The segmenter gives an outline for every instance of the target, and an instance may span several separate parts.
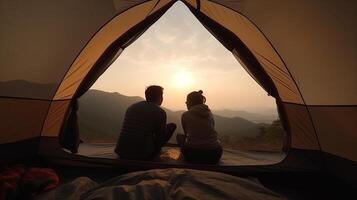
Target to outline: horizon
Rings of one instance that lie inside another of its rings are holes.
[[[185,103],[187,94],[192,91],[203,90],[203,94],[207,99],[207,105],[213,110],[243,110],[249,112],[277,112],[274,98],[269,96],[260,86],[245,70],[231,53],[205,29],[182,2],[177,2],[154,24],[141,36],[127,48],[123,52],[118,58],[96,82],[91,88],[109,92],[117,92],[126,96],[135,96],[144,97],[145,88],[150,85],[161,85],[164,89],[164,101],[162,106],[175,111],[187,109]]]
[[[253,114],[270,114],[273,116],[274,116],[278,117],[277,112],[274,111],[276,111],[275,108],[264,108],[258,111],[261,111],[259,112],[255,112],[254,110],[250,110],[226,108],[222,108],[220,109],[210,109],[213,111],[224,111],[241,112],[245,112]],[[129,96],[116,91],[114,92],[110,92],[91,88],[90,90],[92,90],[109,93],[112,94],[116,94],[121,95],[125,97],[132,98],[141,98],[144,102],[145,100],[145,98],[141,96],[135,95],[137,96]],[[187,109],[188,108],[180,109],[174,109],[168,108],[162,105],[160,106],[171,111],[175,112],[186,111]],[[239,117],[238,115],[237,117]],[[272,109],[274,110],[271,110]]]

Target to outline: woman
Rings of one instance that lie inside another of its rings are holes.
[[[191,163],[214,164],[218,163],[222,155],[222,147],[217,137],[217,133],[214,127],[214,121],[213,116],[210,110],[206,104],[205,106],[206,98],[202,94],[204,93],[200,90],[201,91],[195,91],[188,94],[186,103],[188,110],[182,116],[182,125],[185,135],[177,135],[177,142],[181,147],[181,151],[186,161]]]

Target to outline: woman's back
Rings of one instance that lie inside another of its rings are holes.
[[[216,130],[214,128],[214,121],[213,116],[210,110],[207,105],[203,104],[192,106],[189,110],[182,115],[182,126],[186,134],[186,141],[185,145],[196,148],[201,148],[206,149],[215,148],[221,145],[220,144],[218,139]]]
[[[201,90],[192,92],[187,95],[186,104],[188,109],[189,110],[182,115],[182,126],[185,132],[186,140],[181,146],[181,151],[186,161],[193,163],[210,164],[214,164],[218,163],[222,155],[222,148],[219,141],[217,137],[217,133],[214,128],[214,121],[213,116],[210,110],[206,104],[205,106],[206,98],[201,94],[203,93]],[[181,139],[177,141],[179,144],[182,140]],[[178,139],[183,137],[177,137]]]

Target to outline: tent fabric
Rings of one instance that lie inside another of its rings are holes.
[[[46,111],[48,108],[50,102],[46,101],[29,100],[21,99],[10,99],[0,98],[0,117],[1,121],[0,126],[0,139],[1,143],[8,143],[26,139],[39,136],[43,125],[43,122],[46,118]]]
[[[97,30],[102,25],[116,14],[116,8],[113,1],[109,0],[100,1],[90,0],[92,1],[81,0],[73,2],[69,0],[49,2],[45,0],[40,0],[33,2],[6,1],[2,0],[0,8],[0,28],[1,32],[0,63],[0,81],[24,80],[34,84],[52,84],[51,88],[47,89],[42,97],[35,96],[34,94],[24,92],[24,90],[16,90],[14,94],[9,94],[2,90],[0,92],[0,96],[25,97],[32,98],[51,99],[56,91],[58,85],[61,81],[67,70],[75,58]],[[132,1],[125,1],[117,7],[118,12],[127,8],[138,2]]]
[[[200,21],[219,41],[241,61],[248,72],[260,85],[282,105],[280,110],[289,133],[289,147],[294,150],[312,151],[339,157],[353,163],[357,162],[356,118],[357,92],[357,45],[355,19],[357,19],[357,1],[340,2],[336,0],[296,1],[274,0],[270,1],[250,0],[182,0]],[[15,142],[21,144],[41,136],[57,138],[63,128],[74,100],[86,91],[114,60],[173,4],[176,0],[70,0],[54,1],[38,0],[34,2],[24,2],[5,0],[0,1],[0,143],[7,147]],[[36,142],[29,142],[28,148],[36,148]],[[45,149],[52,153],[61,151]]]
[[[65,121],[67,108],[69,107],[70,101],[71,100],[66,100],[62,101],[53,101],[50,106],[42,131],[41,135],[43,136],[56,137],[61,131],[62,125]]]
[[[357,137],[356,133],[357,127],[357,106],[353,107],[335,106],[336,107],[328,106],[330,107],[320,106],[314,106],[309,108],[315,124],[322,150],[328,153],[347,158],[356,161],[357,159],[357,150],[356,145]]]
[[[309,112],[304,105],[293,104],[287,103],[283,103],[284,110],[286,111],[286,119],[289,125],[291,147],[297,148],[298,149],[302,149],[319,150],[319,144],[318,139],[315,133],[314,127],[310,119]]]
[[[356,37],[357,31],[355,24],[357,1],[350,1],[342,3],[335,0],[321,0],[304,2],[275,0],[269,1],[252,0],[236,1],[201,0],[201,4],[204,2],[214,2],[225,7],[243,14],[259,28],[269,40],[283,59],[292,76],[295,80],[305,100],[307,105],[356,105],[357,99],[357,87],[355,75],[357,72],[357,60],[355,59],[357,55]]]

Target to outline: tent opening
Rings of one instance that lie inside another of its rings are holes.
[[[120,56],[84,95],[79,100],[79,128],[80,136],[83,142],[79,148],[79,154],[91,157],[117,158],[114,148],[120,133],[126,109],[135,102],[144,101],[144,88],[152,84],[164,86],[164,99],[162,107],[166,110],[167,122],[177,123],[177,128],[167,147],[164,147],[160,157],[160,162],[166,162],[181,163],[180,152],[176,144],[175,134],[182,134],[181,116],[187,109],[185,105],[186,95],[192,91],[202,90],[207,99],[206,103],[210,108],[214,116],[215,124],[219,139],[224,149],[221,165],[264,165],[278,163],[284,159],[287,146],[287,135],[281,123],[274,98],[268,95],[249,75],[229,51],[224,48],[200,23],[189,11],[182,2],[177,2],[148,30],[124,51]]]
[[[166,82],[159,82],[160,78],[153,78],[153,82],[141,84],[137,92],[130,93],[123,90],[134,86],[130,81],[115,83],[116,79],[124,80],[135,77],[141,80],[152,76],[144,71],[137,71],[130,75],[124,71],[133,68],[140,70],[135,64],[114,66],[106,73],[113,73],[114,78],[108,79],[118,86],[113,90],[98,87],[107,75],[103,75],[94,88],[106,92],[117,92],[127,96],[142,96],[145,86],[153,83],[162,85],[165,89],[164,107],[176,112],[185,109],[183,102],[186,94],[182,89],[197,90],[202,89],[207,98],[207,103],[217,116],[223,114],[216,111],[227,109],[254,112],[234,105],[244,106],[246,96],[251,103],[269,98],[264,91],[272,96],[271,105],[276,101],[282,123],[287,131],[278,146],[286,147],[282,152],[288,151],[286,158],[275,165],[240,167],[200,166],[196,168],[238,173],[243,171],[260,172],[286,172],[301,171],[333,175],[356,182],[357,142],[356,138],[357,94],[356,73],[357,29],[355,25],[357,1],[340,2],[336,1],[270,1],[248,0],[241,1],[221,0],[180,0],[166,16],[184,3],[199,21],[228,51],[209,48],[209,40],[189,26],[197,22],[193,18],[186,27],[177,28],[184,22],[184,12],[174,16],[169,26],[174,31],[164,30],[160,31],[161,37],[147,39],[147,46],[138,47],[132,56],[133,62],[154,61],[161,57],[164,62],[174,58],[174,62],[162,66],[160,72],[171,68],[186,69],[182,72],[171,71]],[[144,38],[132,43],[178,1],[174,0],[143,0],[71,1],[43,1],[1,1],[0,12],[0,149],[1,163],[36,159],[78,166],[132,169],[172,167],[167,165],[128,161],[121,159],[101,159],[90,155],[86,156],[64,152],[61,147],[73,150],[70,146],[64,146],[66,135],[75,138],[73,147],[78,146],[77,101],[81,97],[78,111],[83,112],[85,108],[83,101],[91,91],[84,95],[98,78],[116,59],[123,52],[123,56],[116,62],[125,62],[125,57]],[[226,57],[223,52],[231,52],[241,61],[243,66],[262,88],[260,97],[247,95],[244,90],[248,84],[242,83],[243,77],[239,76],[237,63],[228,66],[231,57]],[[173,107],[168,104],[170,98],[178,94],[182,92],[182,98],[176,98],[182,107]],[[184,52],[186,61],[201,61],[206,63],[190,65],[180,60],[181,56],[178,52]],[[81,128],[82,147],[91,142]],[[211,89],[203,87],[205,81],[221,87]],[[160,63],[145,64],[151,73]],[[237,150],[254,152],[239,143]],[[100,130],[94,134],[100,134],[102,142],[106,142],[104,131]],[[145,47],[150,51],[146,57],[138,51]],[[223,96],[219,91],[225,91],[229,94],[242,96]],[[99,115],[90,114],[95,122],[99,121]],[[202,38],[198,44],[192,45],[195,38]],[[171,49],[164,49],[165,42],[170,44]],[[160,30],[156,27],[150,29],[148,33]],[[263,127],[262,132],[270,132],[268,127]],[[162,52],[178,56],[171,58]],[[221,101],[219,108],[214,99]],[[195,168],[184,164],[179,167]],[[82,112],[78,119],[85,119]],[[122,124],[116,117],[115,124]],[[172,81],[177,85],[170,89]],[[183,38],[175,37],[180,32]],[[91,151],[100,154],[97,148]],[[115,130],[115,136],[119,135],[119,130]],[[206,74],[216,70],[214,75]],[[227,137],[224,141],[234,141]],[[217,65],[216,57],[221,58]],[[226,149],[235,147],[225,145]],[[277,128],[282,126],[276,121]],[[229,82],[235,76],[235,82]]]

